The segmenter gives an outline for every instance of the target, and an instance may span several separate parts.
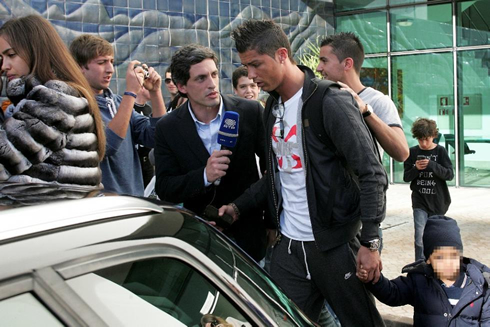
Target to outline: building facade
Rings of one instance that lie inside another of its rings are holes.
[[[241,64],[230,36],[231,30],[245,19],[272,18],[281,25],[290,39],[296,58],[308,51],[310,45],[320,37],[340,31],[352,31],[360,36],[367,54],[362,73],[362,82],[391,96],[398,108],[410,147],[418,143],[411,136],[410,127],[417,117],[428,117],[437,121],[440,131],[439,143],[446,147],[456,170],[456,178],[449,184],[459,186],[490,186],[490,0],[436,0],[428,1],[404,0],[158,0],[1,0],[0,5],[0,24],[12,17],[39,14],[50,20],[67,44],[81,33],[96,33],[114,45],[116,72],[110,86],[116,92],[124,91],[127,62],[136,59],[154,67],[163,76],[173,54],[182,44],[197,43],[210,47],[220,56],[221,92],[232,94],[231,76],[234,69]],[[403,164],[383,158],[392,182],[403,182]]]
[[[417,144],[410,131],[413,121],[419,117],[427,117],[436,120],[440,131],[439,143],[446,147],[455,168],[455,178],[449,185],[490,187],[490,0],[467,1],[447,0],[424,1],[410,0],[335,0],[335,30],[356,32],[365,46],[367,57],[363,66],[362,81],[390,95],[397,106],[409,145],[413,146]],[[403,182],[403,164],[390,162],[385,157],[385,164],[390,172],[391,182]]]

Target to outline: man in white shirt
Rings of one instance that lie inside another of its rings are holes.
[[[394,159],[400,162],[404,162],[408,158],[409,152],[407,141],[403,131],[402,124],[395,105],[389,97],[370,87],[365,87],[361,82],[360,77],[360,73],[364,58],[364,48],[358,37],[353,33],[343,33],[328,36],[320,43],[320,60],[317,69],[324,78],[338,83],[353,95],[357,102],[366,123],[381,146],[379,147],[381,158],[383,157],[383,149]]]

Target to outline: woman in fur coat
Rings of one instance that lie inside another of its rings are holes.
[[[24,17],[11,19],[0,28],[0,49],[1,71],[6,81],[6,92],[13,105],[11,117],[5,119],[0,128],[0,194],[2,191],[1,184],[19,183],[26,184],[36,183],[81,186],[92,188],[100,187],[101,174],[99,163],[105,153],[105,135],[99,109],[90,91],[90,87],[64,43],[52,25],[38,14]]]

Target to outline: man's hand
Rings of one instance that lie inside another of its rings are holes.
[[[238,217],[235,211],[231,205],[223,205],[220,209],[219,207],[218,215],[220,216],[224,216],[222,215],[227,214],[233,217],[234,222],[238,221]],[[224,229],[218,226],[217,225],[215,221],[208,221],[208,223],[218,229],[218,230],[223,231]]]
[[[277,229],[266,229],[267,241],[267,247],[270,247],[274,245],[278,238],[277,231]]]
[[[428,159],[424,159],[422,160],[417,160],[415,164],[416,168],[419,170],[423,170],[427,168],[429,161]]]
[[[144,88],[141,88],[137,95],[135,102],[136,104],[140,105],[144,105],[150,100],[150,96],[148,90]]]
[[[144,81],[143,86],[150,92],[155,92],[161,90],[161,87],[162,81],[161,77],[153,67],[146,67],[146,65],[142,65],[147,68],[149,75],[148,79],[144,79]]]
[[[231,205],[223,205],[223,206],[219,208],[218,215],[221,216],[226,213],[227,214],[233,217],[235,223],[238,219],[238,217],[235,210],[234,209]]]
[[[357,265],[356,274],[361,281],[365,282],[371,282],[374,284],[378,282],[380,277],[380,273],[382,270],[382,264],[380,256],[378,251],[372,251],[365,246],[361,246],[358,252],[356,261]],[[365,276],[367,272],[367,277]]]
[[[137,66],[141,64],[138,60],[134,60],[130,62],[129,62],[126,74],[126,91],[132,92],[136,94],[138,94],[138,93],[141,88],[143,84],[143,69],[140,65],[139,67]]]
[[[208,182],[212,183],[218,179],[226,175],[226,170],[228,169],[230,161],[229,156],[233,153],[228,150],[220,150],[218,151],[214,151],[208,159],[206,166],[206,175]]]
[[[341,86],[341,90],[344,90],[350,92],[353,97],[356,101],[360,110],[361,114],[365,112],[365,110],[366,106],[364,102],[357,93],[352,90],[348,85],[339,81],[337,83]]]

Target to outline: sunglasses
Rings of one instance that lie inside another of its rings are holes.
[[[285,109],[284,104],[279,102],[280,103],[275,104],[272,109],[272,113],[275,118],[279,119],[280,137],[282,139],[284,139],[284,124],[283,119],[285,111]]]
[[[166,83],[164,84],[169,84],[173,81],[172,80],[171,78],[165,78],[164,82]]]

